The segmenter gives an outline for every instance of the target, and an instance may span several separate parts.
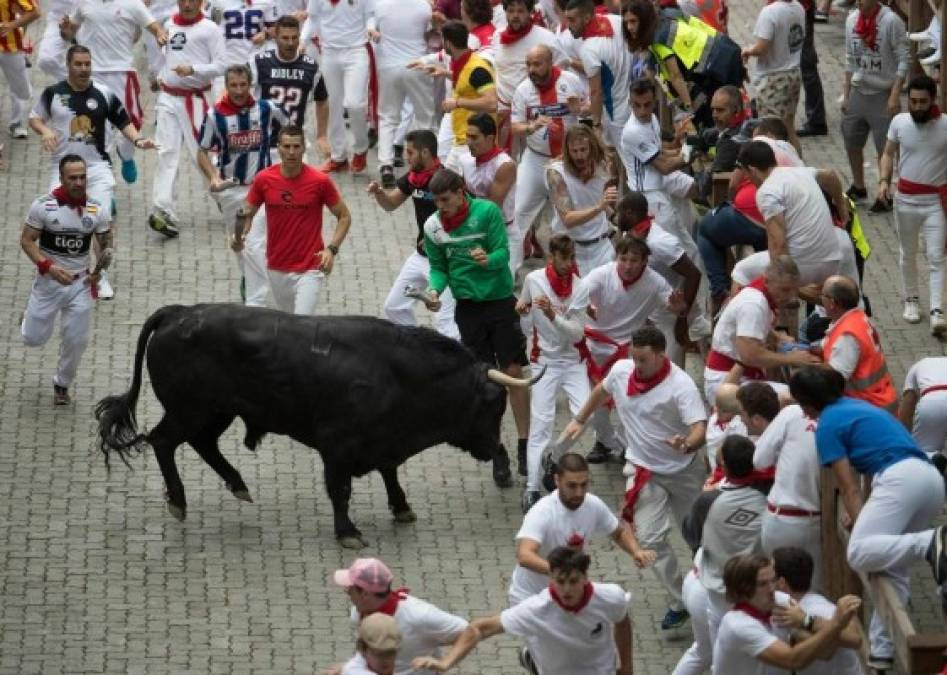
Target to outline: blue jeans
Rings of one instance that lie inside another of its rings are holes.
[[[730,203],[723,203],[706,214],[699,223],[697,244],[709,279],[712,297],[725,296],[729,291],[731,282],[726,265],[726,248],[737,245],[750,245],[757,251],[767,250],[767,235],[764,228],[754,223],[734,209]]]

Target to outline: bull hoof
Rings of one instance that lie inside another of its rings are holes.
[[[343,548],[358,550],[365,548],[368,544],[358,535],[350,535],[339,537],[338,541]]]
[[[417,517],[413,511],[409,507],[407,510],[399,512],[393,513],[394,521],[397,523],[412,523],[417,521]]]
[[[186,508],[175,504],[171,502],[167,502],[167,507],[169,512],[174,518],[180,522],[183,522],[186,518]]]
[[[233,490],[232,492],[235,497],[244,502],[253,503],[253,500],[248,490]]]
[[[503,468],[499,469],[495,468],[493,472],[493,478],[495,483],[498,488],[504,489],[513,487],[514,483],[512,475],[508,468]]]

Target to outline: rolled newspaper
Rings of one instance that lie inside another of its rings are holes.
[[[429,309],[436,305],[440,302],[426,292],[410,284],[407,284],[404,289],[404,296],[418,300],[425,304]]]

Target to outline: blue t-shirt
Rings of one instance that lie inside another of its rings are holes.
[[[919,448],[906,428],[891,414],[864,401],[847,397],[843,397],[823,410],[819,418],[815,435],[820,461],[825,466],[847,457],[856,471],[864,475],[873,475],[902,460],[912,457],[927,460],[927,455]]]

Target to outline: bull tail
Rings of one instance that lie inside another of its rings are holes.
[[[139,454],[143,451],[147,443],[147,436],[138,432],[137,420],[135,411],[141,387],[142,377],[142,367],[148,341],[154,332],[171,312],[179,310],[180,306],[167,306],[155,312],[147,319],[140,332],[135,358],[133,378],[130,389],[123,394],[106,396],[96,403],[95,416],[98,423],[98,448],[102,452],[107,469],[110,469],[110,454],[115,451],[126,466],[130,467],[128,460],[132,453]]]

